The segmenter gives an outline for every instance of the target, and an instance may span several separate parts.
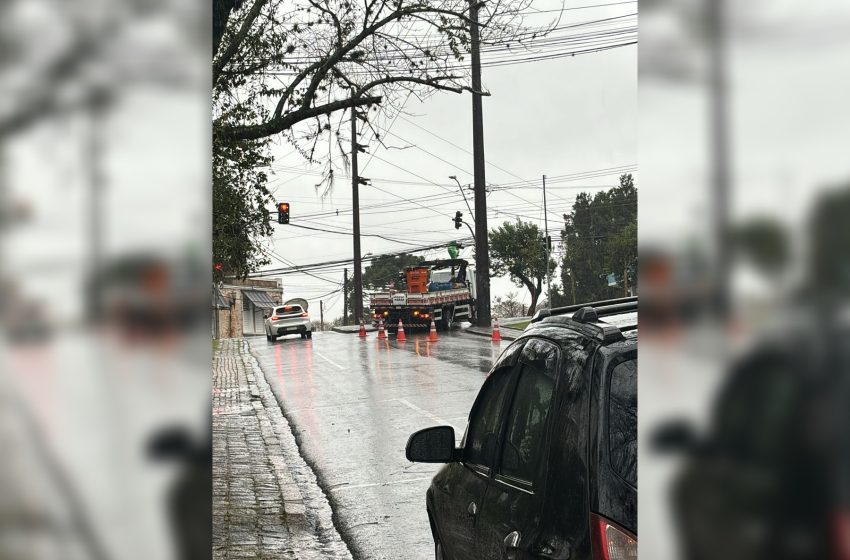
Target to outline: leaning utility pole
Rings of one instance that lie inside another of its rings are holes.
[[[353,233],[354,273],[353,277],[354,287],[352,298],[352,310],[355,324],[363,317],[362,275],[361,256],[360,233],[359,198],[359,189],[360,179],[358,175],[358,165],[357,154],[361,148],[357,142],[357,128],[356,124],[357,114],[356,108],[352,107],[351,112],[351,164],[352,186],[353,224]]]
[[[323,300],[320,300],[320,330],[324,332],[324,326],[323,307]]]
[[[480,44],[478,22],[478,0],[469,0],[472,73],[473,152],[475,223],[476,300],[475,306],[478,326],[490,327],[491,322],[490,299],[489,262],[484,147],[483,140],[483,118],[481,94],[482,89],[481,80]]]
[[[346,268],[344,269],[343,290],[343,325],[348,326],[348,269]]]

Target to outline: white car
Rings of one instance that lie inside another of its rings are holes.
[[[289,300],[282,305],[274,308],[271,316],[266,317],[264,324],[266,336],[268,341],[273,342],[280,336],[284,336],[288,334],[300,334],[301,338],[312,339],[312,324],[307,311],[308,305],[306,300],[299,298],[293,300]]]

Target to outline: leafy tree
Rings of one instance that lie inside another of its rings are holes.
[[[363,284],[365,288],[372,289],[377,289],[385,287],[390,282],[395,281],[399,273],[406,267],[414,265],[423,261],[424,257],[407,254],[400,254],[398,255],[382,255],[374,259],[371,265],[365,268],[363,275]]]
[[[546,272],[546,257],[542,234],[537,225],[518,220],[514,223],[507,221],[498,228],[490,231],[489,235],[490,253],[492,274],[497,275],[509,274],[512,281],[519,287],[527,287],[532,298],[528,310],[536,309],[538,299],[542,290],[542,285]],[[549,269],[552,273],[558,264],[550,258]]]
[[[271,230],[264,225],[269,216],[259,202],[271,203],[264,179],[254,167],[272,139],[291,143],[307,162],[325,161],[325,167],[316,191],[326,195],[333,188],[336,176],[348,173],[348,124],[342,111],[358,109],[376,112],[367,121],[368,127],[381,115],[388,117],[397,114],[410,94],[422,98],[436,91],[471,92],[465,58],[470,44],[467,0],[364,0],[213,0],[212,91],[213,102],[214,218],[217,222],[216,235],[226,237],[215,245],[214,262],[225,262],[229,273],[244,275],[267,262],[259,246]],[[509,40],[516,46],[547,32],[546,27],[520,32],[521,13],[532,0],[500,0],[479,5],[483,44]],[[327,152],[316,152],[323,140],[327,140]],[[375,138],[382,141],[376,129]]]
[[[492,307],[493,315],[499,317],[517,317],[523,315],[523,307],[516,292],[509,292],[503,297],[496,297]]]
[[[292,131],[296,124],[310,122],[305,134],[312,139],[330,130],[330,114],[341,109],[368,107],[381,103],[391,106],[411,94],[424,95],[439,89],[458,93],[469,89],[467,64],[461,64],[469,50],[468,0],[367,0],[359,3],[346,0],[213,0],[213,90],[216,101],[215,134],[234,140],[258,139]],[[481,40],[487,43],[511,39],[517,47],[547,30],[540,29],[520,34],[521,13],[531,0],[502,0],[491,3],[479,3]]]
[[[781,223],[767,216],[759,216],[751,219],[737,226],[732,233],[732,238],[736,247],[741,254],[750,261],[764,274],[768,276],[777,274],[784,270],[790,259],[790,243],[787,232]]]
[[[272,215],[268,208],[274,203],[268,190],[266,173],[261,169],[269,164],[262,141],[246,141],[219,146],[213,151],[213,256],[215,265],[214,274],[216,281],[226,276],[243,278],[260,267],[270,263],[268,256],[262,251],[261,240],[273,232],[270,222]]]
[[[572,303],[571,299],[566,295],[559,284],[553,283],[549,290],[549,297],[545,298],[539,302],[535,311],[549,307],[549,298],[551,298],[551,307],[559,307],[569,305]]]
[[[565,228],[562,234],[564,252],[561,271],[561,278],[568,303],[576,303],[598,300],[627,294],[630,288],[636,287],[637,245],[637,191],[631,173],[620,176],[620,186],[596,194],[592,197],[587,193],[578,194],[569,214],[565,214]],[[607,274],[615,274],[622,284],[621,289],[607,286]]]

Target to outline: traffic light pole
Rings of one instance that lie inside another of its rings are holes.
[[[355,325],[363,318],[362,271],[360,234],[359,193],[358,161],[357,157],[359,148],[357,141],[357,128],[356,124],[357,114],[356,108],[352,107],[351,112],[351,164],[352,186],[353,226],[353,263],[353,283],[352,308]]]
[[[477,322],[479,326],[489,327],[491,323],[490,296],[489,258],[486,195],[485,166],[483,136],[483,115],[481,95],[481,76],[480,43],[478,23],[478,0],[469,0],[472,77],[473,149],[475,223],[476,295],[475,305]]]

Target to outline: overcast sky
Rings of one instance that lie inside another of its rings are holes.
[[[541,176],[553,177],[636,165],[637,47],[633,46],[549,61],[483,68],[483,85],[492,95],[483,99],[486,171],[488,185],[532,181],[520,188],[494,192],[488,196],[488,226],[492,228],[517,216],[543,226]],[[362,234],[378,234],[415,245],[429,245],[469,236],[467,227],[455,231],[452,219],[458,209],[471,224],[470,216],[456,183],[447,177],[454,174],[463,185],[472,183],[471,95],[440,93],[421,103],[412,96],[405,106],[405,114],[393,122],[381,121],[388,150],[373,140],[368,142],[370,154],[360,156],[360,174],[373,180],[375,187],[360,188]],[[304,167],[302,158],[285,144],[274,147],[276,159],[271,186],[278,201],[291,201],[291,225],[275,225],[274,252],[297,265],[353,257],[352,236],[298,229],[295,225],[351,231],[351,194],[350,182],[339,179],[332,193],[322,200],[313,187],[319,180],[315,174],[321,167]],[[606,175],[552,184],[547,188],[549,228],[555,236],[563,225],[562,214],[570,210],[570,203],[581,190],[592,192],[618,184],[619,171]],[[286,296],[316,298],[340,288],[334,283],[299,274],[284,276]],[[621,5],[566,11],[559,26],[637,13],[636,2]],[[403,251],[410,246],[363,235],[362,254]],[[493,279],[491,293],[494,298],[513,290],[527,303],[530,299],[526,289],[513,286],[506,278]],[[343,311],[339,292],[325,298],[326,318],[337,318]],[[321,273],[325,279],[342,282],[342,266],[333,271]],[[532,21],[536,26],[552,21],[553,14],[540,14]],[[301,217],[338,208],[341,216]],[[605,3],[568,1],[566,7]],[[448,257],[444,249],[425,254],[430,257]],[[472,244],[460,254],[472,260]],[[561,6],[536,3],[538,10]],[[276,260],[269,268],[285,266]],[[427,201],[415,199],[443,195]],[[393,202],[386,209],[375,206]],[[371,131],[360,138],[372,139]]]

